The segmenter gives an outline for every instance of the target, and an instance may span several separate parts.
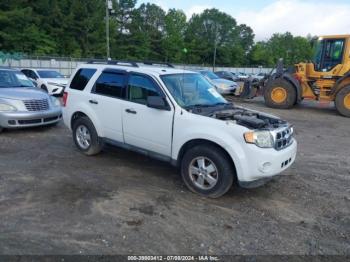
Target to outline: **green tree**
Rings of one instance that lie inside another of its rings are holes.
[[[182,10],[170,9],[165,17],[165,31],[164,36],[162,42],[162,49],[164,50],[165,60],[172,62],[179,63],[183,62],[184,56],[183,48],[185,48],[184,37],[185,32],[187,24],[186,23],[186,15]]]
[[[56,49],[56,43],[42,30],[37,26],[38,22],[33,12],[32,8],[28,7],[22,8],[16,8],[10,9],[12,5],[7,5],[7,10],[3,4],[0,14],[0,47],[1,51],[16,52],[31,53],[44,54],[54,52]]]
[[[244,62],[246,54],[252,45],[254,36],[251,29],[245,25],[238,25],[235,19],[229,15],[216,9],[207,9],[202,13],[193,15],[188,24],[188,27],[185,39],[190,51],[189,55],[191,61],[201,64],[213,64],[213,54],[216,46],[217,59],[216,63],[220,65],[238,65]]]
[[[158,6],[154,4],[146,3],[148,4],[142,4],[138,9],[138,19],[137,19],[140,30],[144,33],[144,37],[147,42],[148,46],[150,47],[149,54],[145,59],[156,60],[160,60],[160,61],[164,60],[164,51],[162,47],[162,39],[165,34],[165,11]]]
[[[288,67],[296,63],[310,59],[311,59],[312,55],[312,47],[310,42],[307,38],[301,37],[294,37],[291,33],[287,32],[283,34],[275,34],[266,42],[258,42],[252,49],[250,55],[250,59],[252,64],[256,65],[260,65],[273,66],[277,63],[278,59],[283,58],[284,62]]]

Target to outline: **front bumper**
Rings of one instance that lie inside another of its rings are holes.
[[[57,107],[46,111],[28,112],[30,111],[18,112],[4,112],[0,113],[0,128],[6,128],[11,129],[16,128],[31,127],[48,125],[53,124],[59,122],[62,118],[62,112],[61,108]]]
[[[295,160],[297,151],[297,142],[294,138],[292,144],[286,148],[282,150],[278,151],[272,148],[266,149],[258,147],[254,145],[247,145],[248,147],[246,155],[242,160],[242,171],[238,176],[239,184],[245,187],[255,187],[263,184],[272,177],[279,174],[287,169],[292,165]]]

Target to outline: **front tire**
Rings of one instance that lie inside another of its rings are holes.
[[[336,96],[335,101],[335,105],[338,112],[342,115],[346,117],[350,117],[350,86],[347,86],[340,90]]]
[[[98,136],[97,132],[93,124],[89,118],[87,117],[81,117],[74,121],[73,126],[73,139],[77,147],[80,151],[86,155],[90,156],[95,155],[101,152],[103,146],[103,142],[101,140]]]
[[[272,108],[287,109],[291,108],[295,105],[297,98],[296,90],[292,84],[286,80],[282,78],[278,78],[273,80],[272,81],[272,82],[268,84],[265,90],[264,91],[264,95],[265,105]]]
[[[232,161],[224,151],[215,145],[198,145],[192,148],[191,148],[185,153],[181,163],[181,174],[185,184],[192,191],[203,196],[213,198],[217,198],[225,194],[231,187],[233,183],[235,172]]]

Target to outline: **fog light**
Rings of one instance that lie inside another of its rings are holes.
[[[8,120],[8,124],[11,125],[16,125],[16,121],[14,120]]]
[[[261,172],[265,172],[269,171],[269,170],[272,165],[272,163],[270,162],[266,162],[262,164],[259,169]]]

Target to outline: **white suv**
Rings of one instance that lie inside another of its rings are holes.
[[[158,64],[115,61],[109,61],[105,63],[92,62],[79,66],[73,75],[63,97],[64,102],[63,115],[65,124],[73,131],[73,138],[76,145],[85,155],[94,155],[100,152],[104,143],[115,145],[166,161],[180,167],[183,180],[189,189],[202,195],[212,197],[219,197],[229,190],[233,182],[237,181],[242,187],[256,187],[288,168],[296,159],[297,143],[293,136],[293,129],[287,122],[272,116],[238,107],[228,103],[202,75],[198,73],[176,69],[167,64],[163,67]]]

